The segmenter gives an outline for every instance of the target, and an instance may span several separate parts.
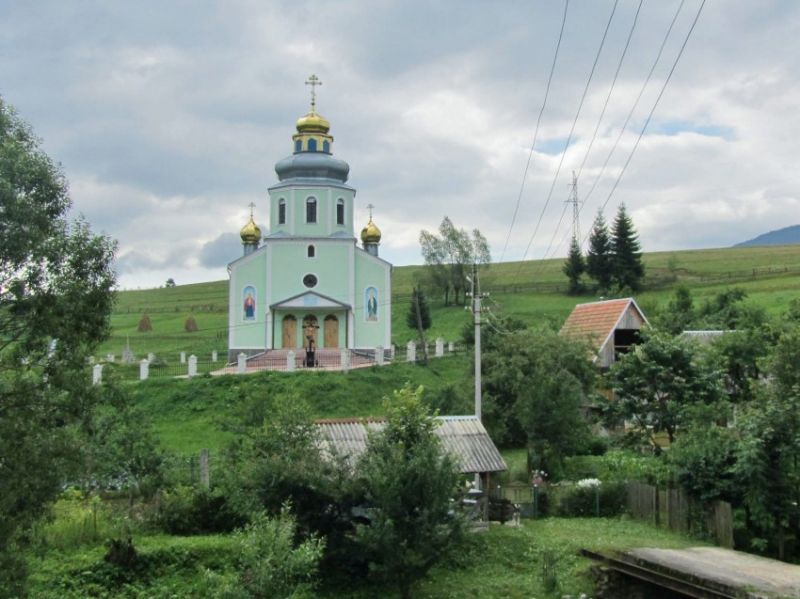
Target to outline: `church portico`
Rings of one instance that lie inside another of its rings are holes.
[[[269,228],[264,236],[255,222],[253,204],[250,219],[241,232],[245,255],[230,264],[229,354],[232,358],[245,348],[250,356],[257,347],[279,363],[281,354],[289,361],[293,349],[298,355],[312,349],[332,364],[343,350],[351,350],[355,362],[373,354],[376,347],[391,347],[391,264],[378,257],[381,232],[373,221],[371,204],[369,220],[360,233],[360,246],[355,233],[354,215],[356,190],[347,183],[350,168],[347,162],[332,157],[333,143],[329,122],[316,112],[315,87],[322,83],[312,77],[307,83],[312,86],[311,110],[297,121],[292,141],[293,153],[275,164],[278,182],[269,188]]]

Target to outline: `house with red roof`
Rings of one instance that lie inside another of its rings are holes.
[[[616,360],[618,355],[626,352],[639,340],[639,331],[650,323],[633,298],[621,298],[580,304],[576,305],[562,327],[559,334],[575,339],[588,340],[596,352],[596,361],[602,369],[609,368]]]

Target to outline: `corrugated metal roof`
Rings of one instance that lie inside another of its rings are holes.
[[[441,423],[436,429],[437,436],[441,439],[444,449],[458,461],[462,473],[497,472],[507,470],[507,465],[482,424],[475,416],[446,416],[435,418]],[[385,424],[385,419],[367,418],[347,419],[320,420],[315,422],[320,432],[322,448],[324,452],[346,458],[351,465],[355,465],[358,459],[366,449],[369,432],[381,430]]]

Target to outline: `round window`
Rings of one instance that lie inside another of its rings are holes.
[[[303,279],[303,283],[306,287],[311,288],[315,287],[319,281],[316,276],[312,274],[306,274]]]

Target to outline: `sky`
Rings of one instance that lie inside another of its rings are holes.
[[[69,181],[74,215],[82,214],[95,230],[118,240],[117,267],[120,288],[158,287],[171,277],[179,284],[226,279],[226,264],[243,253],[238,235],[254,201],[256,222],[268,232],[268,188],[277,182],[273,164],[291,153],[294,122],[309,109],[309,88],[303,83],[312,72],[322,80],[316,107],[331,123],[335,156],[350,163],[350,184],[356,188],[356,233],[368,219],[368,203],[383,234],[380,255],[396,265],[420,264],[419,231],[436,229],[445,215],[462,229],[480,229],[490,242],[494,261],[566,256],[572,218],[566,202],[573,171],[578,173],[579,224],[583,240],[600,208],[609,222],[624,202],[647,252],[728,246],[800,221],[800,171],[794,162],[800,153],[800,4],[792,1],[708,0],[687,40],[702,0],[635,0],[570,0],[546,103],[545,96],[566,5],[560,0],[420,2],[405,0],[166,2],[0,1],[0,94],[34,129]],[[677,16],[658,63],[656,58],[676,12]]]

